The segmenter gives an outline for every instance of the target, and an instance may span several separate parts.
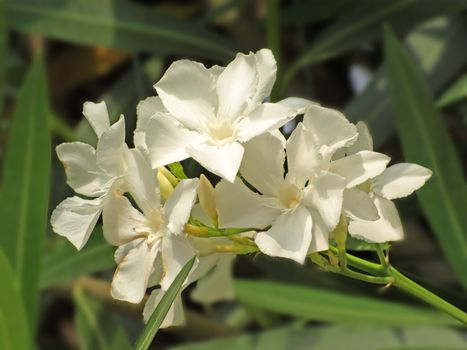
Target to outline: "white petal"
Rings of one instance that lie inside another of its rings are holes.
[[[195,252],[189,241],[185,236],[169,234],[164,237],[162,241],[162,258],[165,271],[164,275],[161,281],[161,289],[167,290],[181,270],[186,264],[195,254]]]
[[[153,264],[157,254],[157,250],[154,246],[150,246],[147,244],[145,239],[142,239],[137,246],[129,251],[128,253],[118,265],[112,280],[111,293],[112,297],[116,299],[126,301],[132,303],[138,303],[142,301],[148,286],[148,280],[153,268]]]
[[[334,152],[340,148],[348,146],[354,142],[358,136],[356,127],[346,119],[343,114],[336,110],[325,108],[318,105],[310,105],[306,108],[303,122],[305,126],[313,135],[315,142],[319,146],[324,157],[330,157]]]
[[[236,57],[224,70],[219,76],[217,82],[216,89],[218,97],[219,106],[217,115],[223,118],[227,118],[233,121],[245,110],[249,102],[253,97],[256,92],[259,77],[256,68],[256,59],[254,54],[245,55],[239,53]]]
[[[147,237],[143,237],[141,238],[137,238],[125,244],[118,246],[114,253],[114,258],[115,262],[117,265],[121,263],[127,254],[133,249],[141,244],[141,242],[145,241]]]
[[[128,191],[144,214],[148,216],[160,208],[160,191],[156,176],[156,172],[152,169],[148,159],[139,149],[132,149],[127,154],[126,161],[128,170],[125,174],[125,180]]]
[[[180,293],[176,297],[161,325],[161,328],[165,328],[173,326],[183,325],[185,322],[182,300]],[[157,289],[152,292],[147,301],[144,308],[143,313],[144,322],[147,323],[150,317],[156,308],[163,296],[164,296],[165,292],[160,289]]]
[[[162,101],[166,109],[181,123],[189,129],[198,130],[206,126],[209,120],[215,119],[214,110],[217,105],[215,87],[215,79],[211,72],[205,68],[202,64],[187,60],[180,60],[175,62],[169,67],[164,75],[155,86],[156,90]]]
[[[312,233],[312,239],[307,253],[313,253],[328,250],[329,246],[329,237],[330,231],[327,226],[324,222],[320,214],[315,210],[310,210],[312,217],[313,224]]]
[[[263,194],[271,195],[275,195],[284,181],[284,169],[285,155],[283,142],[284,136],[270,133],[266,133],[255,138],[244,144],[245,149],[245,153],[241,164],[240,171],[243,177],[252,185]]]
[[[331,173],[323,172],[320,176],[312,181],[305,190],[305,195],[303,202],[305,205],[318,211],[329,230],[332,231],[338,223],[342,211],[343,195],[345,187],[345,180],[339,176]]]
[[[199,240],[208,240],[205,238],[191,239],[194,237],[189,236],[190,245],[191,243],[195,249],[197,255],[198,255],[195,261],[195,264],[188,277],[184,283],[184,287],[189,285],[197,281],[208,274],[215,267],[219,260],[220,254],[213,254],[212,251],[207,255],[203,256],[199,256],[199,252],[198,248],[200,247]],[[231,243],[231,241],[227,239],[227,241],[223,241],[220,243],[221,241],[216,239],[215,241],[219,244],[227,244]],[[212,250],[215,249],[216,244],[211,242],[210,244],[213,246]]]
[[[139,102],[137,106],[137,123],[135,131],[138,132],[145,132],[147,128],[150,119],[157,114],[164,113],[168,113],[164,106],[159,96],[151,96]]]
[[[216,187],[216,199],[219,223],[219,227],[224,228],[232,227],[235,228],[263,228],[271,224],[276,217],[280,214],[280,210],[265,206],[261,196],[253,192],[245,186],[241,180],[237,178],[233,184],[226,181],[221,181]]]
[[[400,163],[389,167],[380,175],[375,178],[373,182],[373,191],[381,196],[391,200],[394,199],[408,196],[416,190],[422,187],[432,175],[432,171],[419,165],[410,163]]]
[[[117,176],[122,175],[124,168],[124,162],[123,153],[127,148],[125,142],[125,121],[122,115],[119,120],[115,123],[106,131],[102,133],[97,145],[96,156],[97,164],[101,169],[110,174]]]
[[[404,234],[400,218],[397,209],[392,201],[376,196],[374,196],[374,202],[380,215],[380,219],[375,221],[366,221],[354,220],[350,222],[348,228],[351,235],[357,238],[373,243],[381,243],[391,241],[397,241],[403,239]]]
[[[191,211],[196,199],[197,191],[199,180],[197,179],[187,179],[180,182],[170,196],[164,206],[165,213],[168,223],[167,228],[173,233],[179,234],[183,232],[183,229],[190,216]]]
[[[373,151],[373,140],[367,125],[363,121],[359,121],[356,126],[358,133],[358,137],[354,144],[351,145],[347,150],[348,155],[354,154],[364,150]]]
[[[294,209],[286,211],[273,222],[272,227],[267,232],[260,232],[255,236],[255,241],[261,251],[267,255],[288,258],[303,264],[307,254],[311,240],[312,220],[311,213],[305,208],[300,206]]]
[[[119,192],[114,191],[106,197],[103,214],[103,228],[104,236],[110,244],[118,246],[125,244],[134,239],[144,231],[141,229],[148,227],[149,224],[143,214],[142,214],[132,206],[129,200]]]
[[[373,221],[379,219],[378,211],[373,201],[368,194],[361,190],[354,188],[344,190],[343,212],[350,218],[369,221]]]
[[[268,131],[271,131],[277,129],[282,126],[290,120],[296,115],[296,111],[282,105],[273,103],[263,103],[256,108],[248,115],[240,120],[236,128],[236,135],[240,141],[245,142]]]
[[[148,148],[151,159],[152,168],[157,168],[164,165],[183,160],[189,157],[189,153],[187,151],[187,146],[191,144],[200,142],[202,138],[200,134],[187,129],[181,124],[174,119],[165,115],[160,114],[153,118],[149,121],[146,133],[146,144]]]
[[[164,268],[162,262],[161,254],[159,253],[158,253],[153,264],[151,273],[150,274],[148,281],[148,288],[155,287],[153,286],[159,285],[164,273]]]
[[[369,179],[381,174],[385,169],[390,160],[388,156],[377,152],[367,151],[362,151],[357,153],[331,162],[328,170],[345,178],[347,183],[347,188],[350,188],[362,183]]]
[[[192,299],[201,303],[213,303],[224,300],[232,300],[235,294],[233,286],[232,273],[233,263],[236,255],[231,254],[222,254],[219,259],[215,268],[206,276],[198,281],[196,287],[191,294]]]
[[[275,80],[276,80],[277,64],[274,57],[272,52],[268,49],[261,49],[254,54],[256,61],[256,68],[258,76],[258,80],[255,93],[252,98],[248,109],[244,112],[248,113],[251,110],[255,108],[257,104],[259,104],[263,102],[265,98],[269,96],[272,90]]]
[[[86,118],[90,124],[99,139],[102,133],[109,129],[110,125],[109,116],[106,104],[103,100],[102,102],[98,103],[89,102],[85,102],[83,106],[83,114]]]
[[[300,122],[287,141],[287,159],[288,167],[287,180],[301,188],[305,185],[306,181],[309,179],[321,169],[322,158],[310,132],[306,130],[303,124]]]
[[[306,108],[310,105],[320,105],[318,104],[305,98],[293,97],[289,97],[284,99],[277,102],[277,104],[279,104],[295,110],[298,114],[303,114]]]
[[[88,196],[93,197],[103,194],[102,188],[108,178],[103,174],[99,174],[100,172],[96,165],[96,157],[94,148],[87,144],[79,142],[73,142],[71,143],[61,143],[56,149],[58,157],[63,165],[67,176],[67,184],[75,190],[75,192]]]
[[[219,145],[202,144],[196,145],[192,145],[188,147],[188,153],[199,163],[205,168],[211,172],[231,182],[234,181],[240,165],[243,156],[244,150],[243,146],[237,142],[232,142]]]
[[[133,137],[134,146],[139,149],[144,153],[149,155],[149,151],[146,142],[146,132],[136,132],[135,130]]]
[[[67,238],[78,250],[82,249],[88,240],[102,211],[103,205],[103,198],[98,198],[91,200],[83,199],[76,196],[67,198],[58,205],[53,212],[51,218],[51,224],[54,232]]]

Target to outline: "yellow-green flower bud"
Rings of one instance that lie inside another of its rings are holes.
[[[208,179],[202,174],[201,174],[199,183],[198,192],[199,201],[202,208],[205,213],[211,220],[215,226],[217,226],[218,218],[216,209],[215,192],[214,188]]]

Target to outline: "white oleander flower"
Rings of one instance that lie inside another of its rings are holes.
[[[145,129],[145,140],[154,168],[191,157],[208,170],[232,182],[237,174],[244,152],[243,144],[254,137],[270,130],[277,129],[295,116],[298,111],[281,104],[264,102],[265,98],[269,95],[275,82],[276,70],[276,62],[270,50],[264,49],[252,54],[237,54],[236,58],[225,67],[214,66],[208,69],[200,63],[184,60],[174,62],[155,86],[159,98],[146,99],[138,107],[141,128],[138,128],[137,143],[141,145],[141,130]]]
[[[240,171],[245,180],[262,194],[255,193],[248,189],[239,178],[232,184],[222,180],[216,188],[219,222],[219,227],[233,227],[270,228],[256,235],[255,242],[263,253],[292,259],[302,264],[309,253],[328,249],[328,237],[337,224],[341,216],[343,199],[345,189],[360,184],[382,172],[389,160],[384,154],[368,151],[363,151],[342,159],[333,161],[332,156],[338,149],[351,145],[358,137],[356,129],[340,112],[310,104],[306,109],[303,123],[299,124],[286,142],[279,132],[258,136],[245,145],[246,150]],[[284,165],[286,153],[288,172],[284,179]]]
[[[392,201],[394,199],[405,197],[409,195],[424,185],[432,175],[432,171],[419,165],[410,163],[400,163],[388,167],[379,175],[370,179],[359,187],[358,191],[362,192],[366,192],[373,201],[379,213],[379,219],[374,221],[362,220],[361,218],[351,217],[348,228],[350,234],[357,238],[374,243],[381,243],[391,241],[395,241],[403,239],[404,233],[400,218],[396,207]],[[356,143],[349,148],[346,153],[351,156],[357,152],[365,151],[373,149],[373,142],[367,127],[362,121],[356,124],[359,131],[359,137]]]
[[[129,150],[127,162],[129,171],[126,175],[126,181],[127,189],[138,206],[139,210],[133,207],[129,199],[120,192],[115,191],[106,201],[106,210],[103,215],[103,229],[105,238],[110,244],[119,246],[114,257],[118,265],[112,283],[112,296],[117,299],[137,303],[141,301],[148,286],[153,286],[160,283],[163,289],[167,289],[181,269],[195,254],[193,247],[184,233],[184,226],[188,219],[196,197],[198,179],[183,180],[177,186],[163,205],[161,198],[159,184],[148,160],[139,149]]]
[[[154,291],[144,312],[145,317],[149,317],[157,303],[186,263],[196,254],[195,264],[184,284],[184,288],[205,275],[218,264],[219,256],[201,251],[200,244],[184,233],[184,227],[188,220],[197,195],[198,179],[181,180],[163,204],[158,182],[146,154],[138,149],[128,151],[126,182],[126,188],[140,210],[134,208],[130,201],[122,192],[113,191],[106,201],[106,210],[103,215],[103,229],[106,240],[111,244],[119,246],[115,254],[115,259],[118,266],[113,278],[111,292],[113,298],[139,304],[144,296],[147,288],[161,284],[159,288]],[[175,303],[170,314],[163,323],[166,327],[183,321],[182,309]]]
[[[98,138],[97,149],[87,144],[80,142],[63,143],[56,147],[57,154],[66,171],[68,185],[77,193],[94,199],[85,199],[78,196],[69,197],[62,201],[52,213],[51,222],[54,232],[65,237],[79,250],[85,245],[99,217],[105,206],[106,199],[111,191],[121,191],[125,186],[123,178],[126,167],[124,159],[128,148],[125,142],[125,123],[122,115],[117,122],[110,126],[108,111],[105,102],[98,103],[86,102],[83,107],[83,114],[91,125]]]

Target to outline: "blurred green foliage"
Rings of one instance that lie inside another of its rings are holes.
[[[128,349],[142,331],[141,308],[111,301],[108,282],[113,268],[113,248],[105,244],[98,227],[89,245],[79,254],[63,239],[49,233],[47,211],[70,193],[65,184],[63,172],[49,144],[74,140],[95,143],[91,130],[82,119],[81,106],[85,100],[107,100],[113,119],[125,112],[129,135],[135,123],[136,101],[154,94],[152,86],[174,59],[185,58],[198,60],[208,64],[224,64],[238,52],[270,47],[279,62],[278,78],[272,99],[296,95],[344,110],[351,121],[366,120],[375,137],[375,145],[396,159],[417,162],[434,170],[434,177],[419,194],[420,205],[412,199],[399,202],[408,239],[390,248],[393,262],[454,303],[465,306],[467,231],[462,215],[466,209],[465,161],[467,140],[466,130],[467,4],[466,0],[302,0],[288,1],[270,0],[238,1],[228,0],[184,1],[0,0],[0,167],[2,171],[0,191],[0,349],[29,349],[36,340],[39,348]],[[426,310],[390,288],[383,289],[385,301],[373,300],[382,296],[374,287],[276,259],[241,257],[235,267],[238,301],[202,308],[186,298],[187,326],[161,331],[156,338],[157,348],[204,349],[460,349],[466,347],[466,333],[450,327],[451,320],[432,310]],[[354,246],[357,253],[366,258],[375,256],[371,247]],[[189,176],[201,172],[193,162],[183,162]],[[383,43],[383,24],[389,26],[399,37],[387,35]],[[182,345],[196,340],[205,342],[194,345]]]

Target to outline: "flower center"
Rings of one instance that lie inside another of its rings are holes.
[[[296,185],[292,184],[285,186],[283,189],[279,191],[279,201],[287,208],[294,208],[298,206],[300,204],[301,200],[301,193],[299,189]]]
[[[149,245],[151,245],[154,241],[160,237],[160,236],[151,233],[151,234],[148,235],[146,239],[146,243]]]
[[[225,119],[220,121],[209,127],[210,134],[213,139],[220,141],[225,140],[233,137],[234,133],[234,129],[232,123],[229,121]]]

